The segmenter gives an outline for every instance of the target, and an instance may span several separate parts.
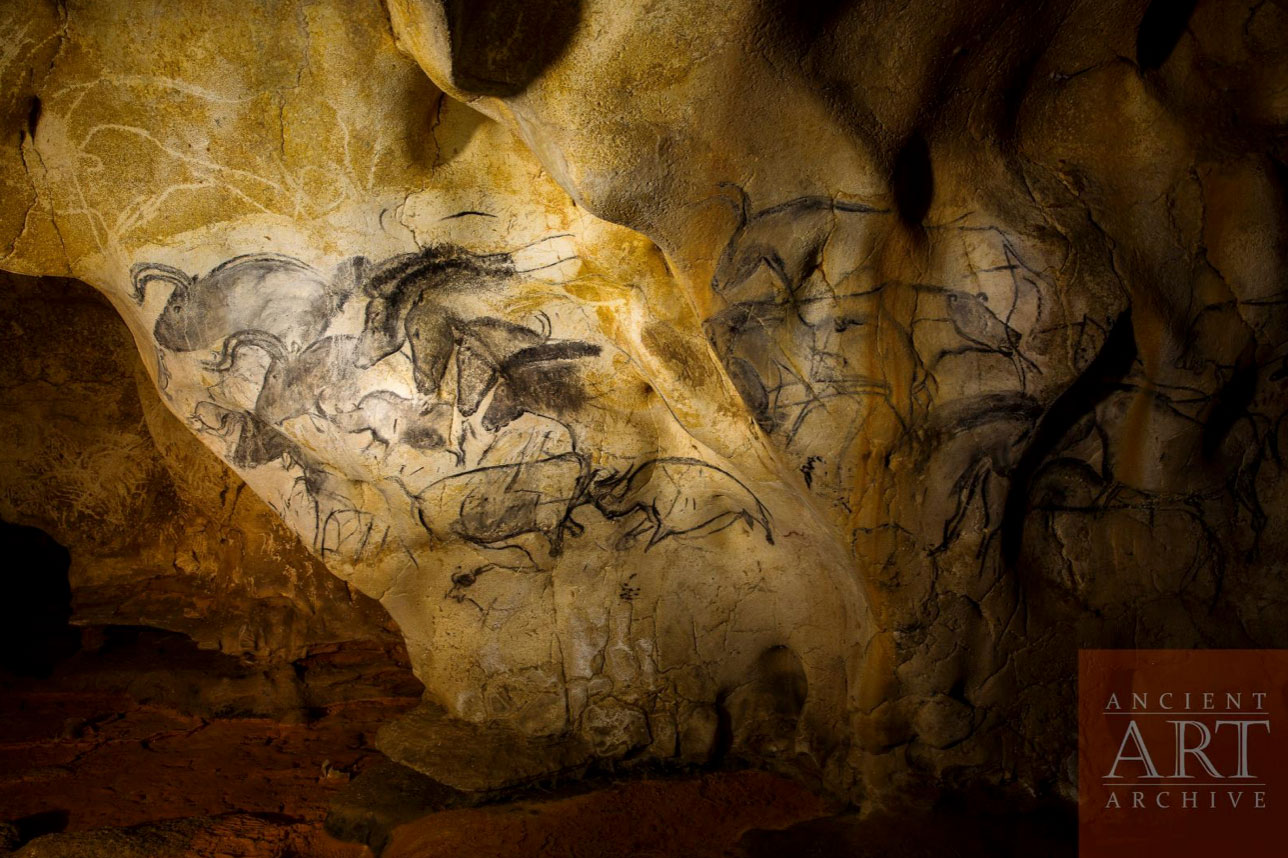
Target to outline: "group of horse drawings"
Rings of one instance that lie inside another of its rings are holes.
[[[368,546],[386,542],[390,528],[353,505],[354,485],[288,436],[282,425],[298,416],[327,421],[344,433],[367,434],[371,444],[450,454],[458,470],[414,492],[395,476],[388,476],[408,495],[417,518],[434,539],[450,533],[483,548],[506,548],[529,533],[543,539],[551,557],[562,552],[565,536],[584,532],[573,512],[590,504],[609,520],[626,520],[615,547],[624,551],[648,534],[646,548],[675,535],[707,535],[741,520],[773,542],[769,513],[756,496],[730,472],[695,458],[653,457],[621,470],[592,466],[590,457],[574,448],[551,453],[543,447],[517,461],[488,462],[486,456],[467,469],[463,434],[472,417],[485,433],[498,433],[527,413],[572,426],[588,398],[582,374],[586,362],[600,355],[602,347],[583,340],[554,338],[549,318],[540,313],[530,327],[479,309],[478,296],[501,296],[522,273],[509,253],[476,254],[452,244],[438,244],[376,262],[353,256],[328,277],[298,259],[270,252],[238,256],[196,278],[173,266],[142,262],[132,269],[133,298],[142,306],[150,283],[168,284],[172,289],[153,329],[164,369],[165,353],[214,352],[204,367],[225,378],[252,349],[265,369],[251,408],[233,408],[205,399],[192,414],[194,425],[225,440],[227,459],[240,469],[277,463],[303,471],[295,481],[313,505],[315,550],[322,554],[344,548],[356,559]],[[409,397],[385,388],[345,397],[364,371],[400,352],[410,360],[414,390]],[[361,333],[327,333],[333,321],[355,295],[366,299]],[[455,363],[454,397],[445,400],[440,393],[451,364]],[[454,508],[454,519],[444,527],[438,524],[446,505]]]

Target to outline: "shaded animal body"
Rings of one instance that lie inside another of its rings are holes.
[[[821,265],[824,248],[843,217],[855,215],[864,216],[889,214],[886,210],[859,203],[818,196],[799,197],[753,213],[748,210],[748,201],[742,189],[735,189],[738,194],[739,225],[720,256],[712,281],[712,289],[732,301],[761,300],[795,294],[810,274]],[[773,292],[765,292],[763,282],[750,294],[743,287],[755,280],[760,270],[766,271],[775,285]]]
[[[439,402],[423,405],[387,390],[380,390],[364,395],[353,410],[334,412],[325,416],[345,432],[355,433],[369,432],[373,442],[388,446],[397,443],[422,451],[440,450],[447,447],[451,432],[453,409],[449,403]]]
[[[408,328],[413,346],[413,362],[416,372],[417,384],[436,390],[440,384],[453,348],[457,346],[457,405],[463,415],[471,416],[497,381],[499,371],[509,358],[528,348],[542,344],[548,339],[549,331],[538,332],[524,326],[493,317],[484,317],[468,321],[455,319],[443,308],[430,301],[420,300],[408,314]]]
[[[601,476],[594,479],[588,489],[590,501],[607,518],[615,520],[637,515],[640,519],[618,540],[619,551],[628,548],[651,529],[646,549],[669,537],[706,535],[717,532],[740,520],[753,530],[757,524],[763,529],[767,543],[773,543],[769,512],[752,492],[736,478],[722,469],[697,459],[677,457],[649,460],[619,475]]]
[[[252,413],[228,409],[211,402],[199,402],[192,416],[204,429],[226,440],[230,445],[226,458],[235,468],[256,468],[287,456],[299,457],[298,446],[278,430]]]
[[[453,244],[431,246],[418,253],[399,256],[363,270],[363,292],[368,298],[357,361],[359,367],[371,366],[409,344],[416,388],[423,395],[437,394],[454,353],[457,360],[457,406],[463,415],[472,416],[495,385],[509,373],[518,373],[532,393],[523,405],[513,396],[488,421],[496,428],[526,410],[538,410],[550,400],[579,401],[574,368],[567,361],[600,353],[597,346],[579,342],[551,343],[548,319],[540,331],[493,316],[462,313],[462,298],[498,291],[518,272],[510,254],[475,255]],[[543,389],[548,396],[535,395]]]
[[[551,340],[548,323],[537,330],[499,318],[484,316],[471,319],[459,319],[441,296],[425,292],[418,297],[407,313],[406,328],[411,345],[415,381],[418,391],[429,396],[439,391],[453,353],[456,357],[456,405],[463,417],[475,414],[489,393],[501,386],[482,422],[490,432],[504,426],[526,411],[547,416],[559,416],[580,407],[586,399],[577,360],[600,355],[600,346],[576,340]]]
[[[254,408],[255,416],[272,425],[278,425],[290,419],[309,413],[322,413],[318,405],[319,398],[335,387],[351,380],[357,373],[354,362],[359,339],[355,336],[339,335],[324,337],[314,342],[299,353],[292,353],[281,340],[268,331],[239,331],[225,340],[219,358],[208,366],[219,371],[229,371],[235,364],[239,353],[246,348],[256,348],[268,353],[270,360]]]
[[[174,267],[150,263],[136,265],[131,269],[134,299],[141,305],[151,282],[169,283],[173,289],[152,331],[157,342],[169,351],[184,352],[208,347],[240,331],[258,329],[293,347],[315,341],[344,302],[346,293],[319,272],[297,259],[279,254],[265,253],[238,256],[223,263],[197,279]]]
[[[791,329],[789,319],[794,318],[797,308],[790,305],[768,301],[736,303],[718,312],[704,323],[704,331],[739,394],[760,428],[769,434],[779,429],[783,416],[776,410],[776,395],[779,385],[772,381],[774,367],[792,362],[783,360],[783,349],[778,335]]]
[[[584,492],[588,474],[587,460],[581,454],[573,452],[532,461],[482,467],[442,479],[430,485],[416,497],[416,506],[423,525],[434,535],[426,513],[455,506],[457,515],[447,528],[456,535],[479,545],[494,546],[529,533],[541,534],[548,541],[551,557],[561,553],[565,533],[580,535],[584,529],[572,517],[572,511],[585,500]]]
[[[456,407],[463,416],[473,416],[492,391],[502,385],[482,421],[489,432],[499,429],[527,411],[548,416],[577,408],[586,399],[574,360],[599,354],[599,346],[574,341],[552,342],[549,321],[544,316],[539,330],[480,312],[475,298],[502,291],[510,279],[519,274],[511,253],[474,254],[454,244],[438,244],[373,265],[359,258],[354,267],[368,302],[356,354],[356,367],[367,368],[409,345],[416,391],[423,396],[438,396],[453,356],[456,360]]]
[[[473,294],[498,287],[504,279],[516,274],[513,258],[508,254],[475,255],[454,244],[430,245],[419,252],[395,256],[378,264],[358,264],[362,292],[369,299],[365,311],[358,361],[359,367],[366,368],[395,353],[407,342],[409,334],[407,318],[412,307],[427,291],[456,294]],[[424,337],[427,347],[437,351],[441,344],[430,336],[436,332],[427,327]],[[427,356],[416,362],[418,367],[433,363]],[[416,356],[416,342],[413,337],[413,355]]]
[[[497,385],[495,394],[481,421],[486,430],[496,431],[526,413],[555,417],[563,417],[581,408],[588,398],[582,380],[581,367],[577,360],[598,356],[602,350],[597,345],[578,341],[558,341],[525,348],[508,357],[496,370]]]

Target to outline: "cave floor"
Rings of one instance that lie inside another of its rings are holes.
[[[473,858],[680,856],[870,856],[1073,855],[1068,819],[1031,816],[982,822],[975,815],[951,813],[924,821],[836,816],[822,800],[790,780],[761,772],[715,771],[678,776],[595,777],[589,784],[558,785],[483,805],[389,762],[373,747],[377,727],[418,703],[421,689],[395,648],[371,642],[323,647],[292,663],[266,669],[197,649],[184,637],[153,630],[111,627],[86,631],[85,645],[41,679],[0,670],[0,852],[30,858],[354,858],[469,855]]]
[[[85,631],[89,645],[57,664],[50,675],[39,678],[0,674],[0,822],[8,820],[10,845],[50,834],[19,854],[362,855],[363,847],[329,841],[321,829],[331,797],[380,756],[372,744],[376,727],[419,701],[420,685],[389,648],[371,643],[316,648],[306,658],[268,668],[245,665],[228,656],[199,650],[182,636],[152,630],[112,627]],[[98,851],[69,851],[72,837],[89,844],[92,831],[158,825],[171,830],[132,851],[119,836]]]

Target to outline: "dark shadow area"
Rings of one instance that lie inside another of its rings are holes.
[[[934,180],[928,145],[922,135],[914,132],[903,145],[895,158],[891,179],[891,186],[898,213],[902,221],[909,226],[918,226],[922,224],[932,202],[934,194]]]
[[[404,766],[383,759],[362,773],[333,797],[324,827],[336,839],[368,845],[377,855],[470,854],[467,844],[479,854],[515,856],[579,855],[613,858],[642,855],[702,857],[735,855],[739,836],[757,825],[780,826],[838,810],[791,778],[743,768],[710,765],[679,768],[654,761],[619,769],[610,764],[594,765],[520,786],[480,792],[458,791]],[[434,851],[425,843],[416,844],[420,836],[428,836]]]
[[[69,624],[71,613],[71,590],[68,579],[70,557],[66,549],[41,530],[0,522],[0,556],[4,557],[3,585],[7,594],[0,602],[0,669],[24,677],[44,677],[49,675],[57,664],[74,654],[80,648],[80,632]]]
[[[451,40],[452,82],[469,93],[507,98],[521,93],[547,68],[559,58],[571,40],[580,17],[581,0],[552,0],[540,4],[519,0],[445,0],[444,9]]]
[[[782,35],[796,43],[802,53],[807,52],[814,42],[834,28],[841,16],[853,5],[852,0],[813,0],[803,3],[786,0],[771,0],[765,7],[766,17],[773,25],[782,29]]]
[[[1207,421],[1204,425],[1202,437],[1202,452],[1205,459],[1212,460],[1238,421],[1247,416],[1255,396],[1260,368],[1255,359],[1255,342],[1249,342],[1240,355],[1228,380],[1217,393]]]
[[[36,131],[42,112],[42,104],[41,99],[37,96],[33,95],[31,98],[27,122],[27,134],[30,139],[34,139]]]
[[[1152,0],[1145,12],[1138,30],[1136,45],[1137,64],[1142,72],[1158,69],[1167,61],[1186,29],[1197,4],[1197,0]]]
[[[62,832],[66,829],[70,818],[69,811],[59,809],[34,813],[16,820],[11,823],[16,830],[18,842],[23,843],[43,835]]]
[[[83,645],[41,677],[0,674],[0,851],[52,833],[94,839],[91,829],[118,831],[129,826],[180,823],[197,829],[223,813],[251,817],[279,832],[321,824],[330,795],[380,757],[372,745],[378,727],[417,703],[424,689],[411,673],[402,650],[366,640],[318,646],[296,661],[259,663],[202,648],[183,634],[139,626],[88,626],[78,629]],[[117,834],[102,834],[109,855]],[[71,839],[57,848],[74,849]]]
[[[780,831],[752,830],[745,835],[735,855],[744,858],[839,858],[1038,858],[1073,858],[1077,853],[1077,821],[1073,806],[1040,808],[1024,813],[998,813],[978,810],[967,799],[951,798],[924,815],[903,815],[880,811],[864,818],[837,816],[805,822]]]

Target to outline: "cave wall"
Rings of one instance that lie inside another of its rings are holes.
[[[219,456],[333,574],[382,604],[400,626],[427,705],[384,733],[387,754],[470,789],[525,780],[596,757],[704,760],[730,752],[794,771],[848,797],[893,795],[961,781],[1068,795],[1073,779],[1073,662],[1077,646],[1280,646],[1284,645],[1285,169],[1288,10],[1279,2],[824,3],[558,3],[312,2],[42,3],[7,15],[13,60],[3,68],[3,267],[22,274],[72,276],[100,290],[128,325],[161,404]]]
[[[338,642],[397,640],[396,629],[380,606],[331,575],[256,495],[163,406],[120,317],[97,292],[77,281],[0,274],[0,388],[5,392],[0,431],[6,440],[0,459],[0,520],[42,530],[68,550],[72,620],[82,626],[145,626],[181,632],[205,648],[264,661],[297,659],[313,646]],[[42,575],[49,571],[19,552],[9,560],[10,575]]]

